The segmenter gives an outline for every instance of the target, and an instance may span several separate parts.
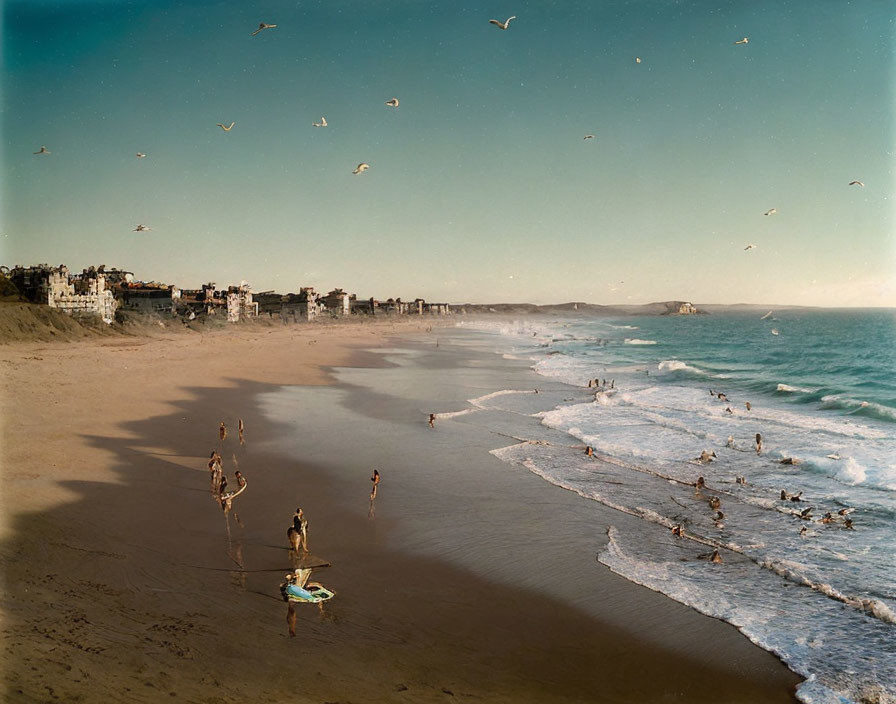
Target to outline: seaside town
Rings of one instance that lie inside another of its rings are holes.
[[[54,266],[40,264],[30,266],[0,267],[0,276],[13,286],[21,299],[36,304],[42,304],[79,318],[100,318],[106,325],[115,322],[117,311],[170,316],[192,321],[198,318],[218,317],[232,323],[258,316],[278,317],[285,322],[312,321],[320,317],[335,318],[352,315],[448,315],[452,312],[448,303],[430,303],[421,298],[405,302],[399,297],[380,301],[374,298],[362,298],[336,287],[327,294],[317,293],[313,287],[301,287],[298,293],[256,292],[245,281],[219,289],[215,282],[204,283],[199,289],[183,289],[170,284],[137,280],[133,272],[93,265],[75,274],[64,265]]]

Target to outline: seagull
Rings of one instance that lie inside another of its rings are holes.
[[[352,173],[354,174],[358,174],[362,173],[368,169],[369,169],[369,164],[361,162]]]
[[[45,146],[41,146],[39,151],[32,153],[36,155],[45,154],[51,154],[51,153]]]
[[[589,134],[583,137],[584,140],[593,139],[596,137],[592,134]]]
[[[398,107],[399,105],[399,100],[395,97],[394,97],[390,100],[385,102],[385,105],[392,107]]]
[[[488,22],[497,26],[501,29],[504,30],[508,29],[509,24],[511,20],[516,19],[516,16],[510,16],[503,24],[499,21],[491,18]]]
[[[640,57],[636,57],[635,61],[639,64],[643,61],[642,60]]]
[[[151,231],[151,228],[146,226],[142,224],[138,224],[134,230],[132,231],[137,232],[142,232]]]
[[[217,123],[217,126],[221,127],[225,132],[229,132],[233,127],[235,124],[235,122],[231,122],[229,126],[225,126],[225,125],[221,123]]]
[[[775,336],[777,336],[779,335],[779,331],[775,328],[774,327],[771,331],[771,334]]]
[[[752,244],[748,244],[744,249],[744,251],[750,250],[756,248],[756,245]]]
[[[776,208],[772,208],[763,214],[766,216],[768,216],[776,214],[777,212]]]
[[[313,123],[311,124],[315,127],[327,127],[328,125],[327,121],[326,121],[325,117],[322,116],[319,123]]]
[[[857,185],[864,188],[865,184],[864,183],[858,180],[853,180],[855,181],[851,181],[848,185],[850,186]],[[40,149],[44,150],[44,146]]]
[[[735,45],[744,44],[748,44],[749,40],[748,37],[745,37],[740,40],[735,41],[734,43]]]
[[[136,158],[145,158],[146,156],[146,154],[141,152],[137,152],[136,154]]]
[[[250,36],[254,36],[265,29],[278,27],[276,24],[267,24],[262,22],[259,25],[258,29],[253,32]]]

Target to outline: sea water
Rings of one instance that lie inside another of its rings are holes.
[[[461,324],[506,357],[529,359],[537,373],[594,392],[587,402],[565,403],[538,414],[543,425],[566,434],[569,443],[520,442],[493,451],[500,459],[522,465],[547,481],[642,519],[642,530],[625,532],[610,524],[599,561],[618,574],[738,627],[750,640],[775,653],[806,680],[797,692],[803,702],[896,702],[896,313],[892,311],[826,311],[780,310],[764,317],[760,314],[610,318],[532,316],[521,320]],[[501,392],[473,400],[472,408],[510,407],[516,396]],[[594,459],[569,448],[593,446]],[[709,462],[698,459],[703,451],[716,454]],[[711,562],[712,551],[718,550],[723,562]],[[706,489],[695,488],[698,477],[704,477]],[[684,538],[671,534],[680,525]]]

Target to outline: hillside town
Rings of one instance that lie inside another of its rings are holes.
[[[312,321],[320,317],[336,318],[353,315],[448,315],[452,312],[448,303],[430,303],[421,298],[406,302],[399,298],[380,299],[359,297],[338,287],[325,294],[316,292],[313,287],[301,287],[298,293],[256,292],[245,282],[220,288],[212,281],[197,289],[181,289],[174,285],[136,279],[133,272],[101,266],[92,266],[74,274],[64,265],[54,266],[40,264],[31,266],[0,267],[0,275],[13,286],[21,299],[35,304],[46,305],[76,317],[94,317],[112,325],[118,312],[179,317],[188,320],[215,316],[232,323],[258,316],[277,317],[285,321]]]

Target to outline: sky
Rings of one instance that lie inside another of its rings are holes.
[[[437,302],[638,303],[665,300],[841,306],[896,306],[896,235],[894,163],[896,0],[755,0],[734,2],[483,0],[239,0],[5,0],[2,4],[0,264],[66,263],[71,270],[101,264],[133,271],[137,278],[192,288],[211,280],[222,286],[248,281],[255,291],[342,288],[363,297],[421,297]],[[516,15],[506,31],[488,22]],[[278,26],[251,36],[261,21]]]

